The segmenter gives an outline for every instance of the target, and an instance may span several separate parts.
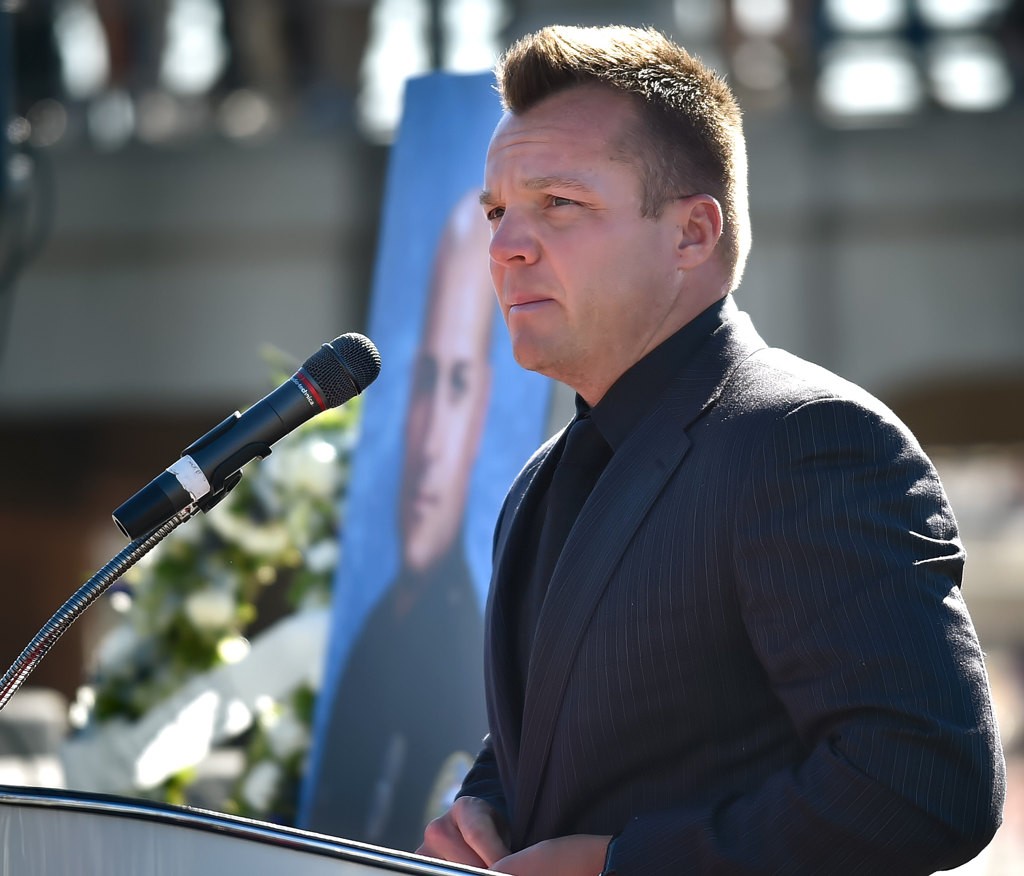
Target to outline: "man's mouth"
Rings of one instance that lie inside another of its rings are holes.
[[[546,304],[550,303],[552,299],[546,298],[537,298],[535,299],[523,300],[510,304],[508,312],[509,314],[530,312],[539,308]]]
[[[410,491],[407,495],[406,500],[410,508],[415,511],[421,511],[437,504],[438,500],[436,494],[420,491]]]

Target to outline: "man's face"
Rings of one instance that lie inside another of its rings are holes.
[[[676,304],[679,286],[673,255],[678,239],[670,212],[657,219],[641,217],[641,185],[634,164],[625,160],[617,146],[626,127],[639,125],[635,108],[626,96],[590,85],[559,93],[519,116],[506,114],[494,132],[487,157],[482,201],[491,224],[491,276],[510,335],[516,360],[524,367],[565,382],[593,404],[622,373],[666,337],[665,319]]]
[[[488,345],[493,304],[486,271],[486,224],[481,221],[474,204],[475,231],[463,238],[459,230],[443,239],[421,344],[414,366],[412,391],[406,423],[404,467],[400,506],[403,564],[410,570],[420,572],[433,566],[451,547],[460,531],[471,470],[476,456],[488,401],[490,380]]]

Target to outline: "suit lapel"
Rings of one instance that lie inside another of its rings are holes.
[[[536,799],[565,688],[579,644],[615,566],[650,507],[690,445],[681,428],[658,430],[662,417],[653,417],[617,452],[593,490],[570,533],[555,569],[542,607],[531,657],[523,712],[513,837],[525,836]],[[638,455],[626,453],[641,448]]]
[[[734,304],[726,310],[727,322],[707,342],[686,372],[674,378],[654,411],[642,422],[613,457],[581,511],[556,566],[543,606],[532,651],[524,707],[512,830],[513,838],[526,836],[545,769],[566,686],[580,644],[595,609],[607,587],[613,571],[654,502],[684,458],[691,442],[684,431],[718,396],[737,365],[762,343],[744,316],[737,316]]]
[[[506,743],[499,755],[504,776],[514,776],[520,750],[513,743],[518,740],[522,715],[522,702],[517,691],[515,622],[518,617],[518,601],[522,596],[522,551],[515,548],[523,545],[535,518],[538,501],[549,483],[558,454],[552,452],[564,439],[564,430],[539,449],[527,464],[516,481],[517,492],[511,494],[498,526],[495,548],[495,567],[489,596],[488,619],[486,626],[485,663],[492,727]]]

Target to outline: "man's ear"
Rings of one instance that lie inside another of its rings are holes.
[[[676,247],[677,265],[680,269],[691,270],[706,262],[714,253],[722,233],[723,223],[723,215],[721,206],[715,198],[707,194],[696,194],[672,201],[665,209],[672,211],[676,233]]]

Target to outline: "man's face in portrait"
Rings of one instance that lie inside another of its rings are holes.
[[[414,363],[410,401],[406,423],[403,477],[400,499],[400,520],[403,565],[411,571],[422,572],[437,563],[451,547],[461,529],[470,475],[478,450],[490,390],[489,342],[494,302],[488,275],[487,242],[489,233],[475,201],[458,205],[439,247],[421,343]]]

